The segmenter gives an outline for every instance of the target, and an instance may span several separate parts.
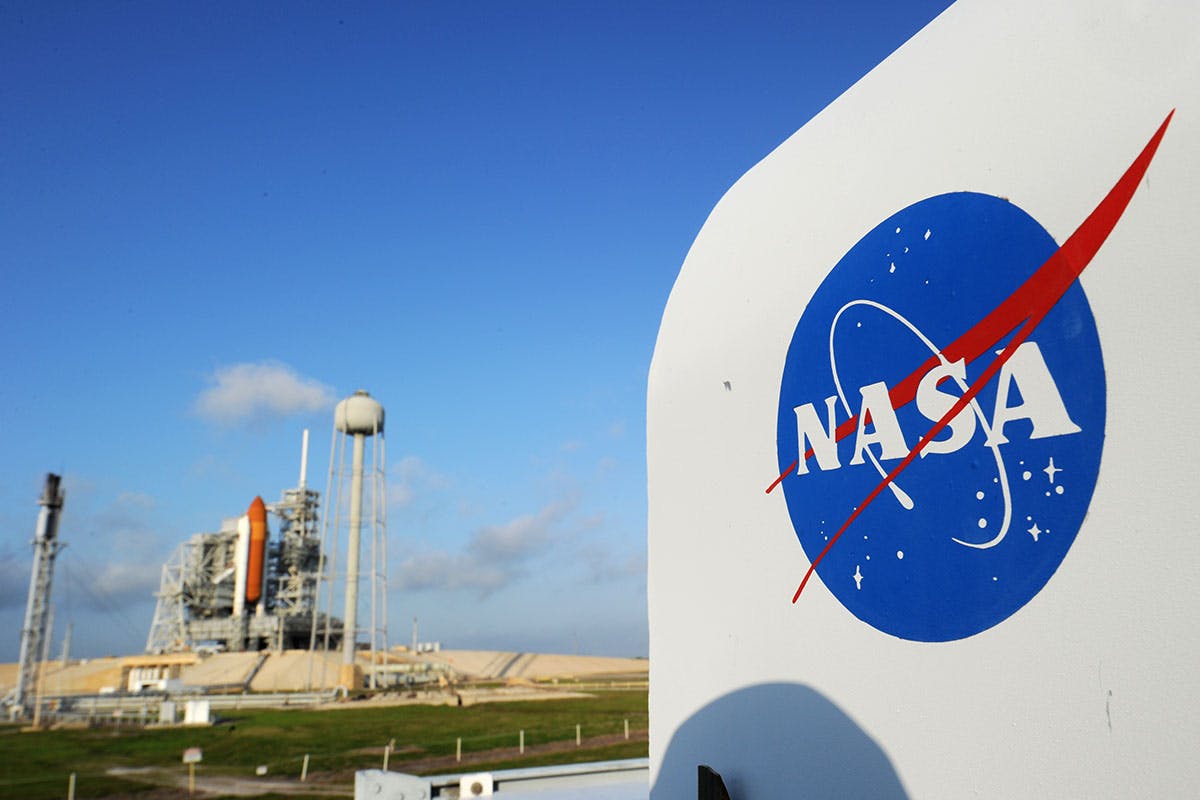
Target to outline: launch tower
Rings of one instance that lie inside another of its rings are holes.
[[[11,696],[11,707],[22,713],[32,702],[39,660],[45,660],[48,643],[47,632],[54,563],[61,546],[57,538],[58,520],[64,501],[64,494],[60,489],[60,476],[49,472],[46,476],[42,495],[39,502],[41,506],[34,541],[34,558],[20,648],[17,684]]]
[[[322,567],[320,541],[316,531],[320,495],[306,485],[308,431],[304,431],[299,486],[283,491],[280,501],[267,505],[257,496],[243,516],[225,520],[219,532],[196,534],[180,546],[162,570],[157,606],[146,645],[147,652],[160,653],[193,650],[202,647],[231,651],[308,648],[312,626],[323,622],[335,642],[341,642],[341,621],[324,619],[317,611],[317,586]],[[267,516],[278,519],[278,537],[271,543]]]

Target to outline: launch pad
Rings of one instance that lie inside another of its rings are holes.
[[[342,682],[349,687],[360,683],[363,671],[356,663],[359,633],[368,633],[372,665],[377,652],[386,652],[386,501],[382,406],[361,389],[336,407],[327,496],[334,491],[334,499],[318,530],[320,494],[307,486],[308,430],[304,432],[298,486],[283,491],[278,502],[267,504],[257,496],[243,515],[225,519],[217,532],[197,533],[179,545],[162,569],[156,607],[145,649],[148,654],[305,650],[342,651]],[[344,621],[331,615],[338,535],[344,515],[347,525]],[[370,616],[368,626],[358,625],[360,533],[367,529],[371,563],[368,571]],[[345,462],[346,441],[354,443],[350,465]],[[274,517],[278,535],[272,540],[267,518]],[[376,668],[369,669],[371,688],[377,687]],[[365,459],[365,441],[372,441],[370,463]],[[371,501],[364,519],[364,488]],[[349,483],[348,498],[341,492],[344,481]],[[332,530],[332,540],[327,548],[326,537]]]
[[[225,520],[217,532],[199,533],[182,543],[163,567],[155,615],[147,638],[146,653],[167,653],[197,650],[226,651],[310,649],[314,643],[314,630],[325,632],[326,616],[317,611],[316,595],[322,567],[320,540],[316,527],[319,503],[319,493],[303,486],[284,491],[279,502],[267,505],[257,497],[246,515]],[[328,618],[330,646],[341,646],[342,621]],[[273,543],[267,543],[266,520],[268,512],[279,520],[280,534]]]

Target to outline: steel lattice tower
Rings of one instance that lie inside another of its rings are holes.
[[[13,697],[13,705],[23,711],[32,703],[32,696],[37,674],[38,660],[43,652],[50,606],[54,561],[61,546],[57,538],[59,516],[64,502],[64,494],[60,489],[61,476],[49,473],[46,478],[42,495],[39,501],[41,507],[33,546],[34,558],[20,649],[18,678]]]

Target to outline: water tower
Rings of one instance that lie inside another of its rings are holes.
[[[376,667],[381,654],[387,651],[386,590],[386,461],[383,406],[364,391],[360,390],[337,404],[334,413],[334,431],[331,449],[328,497],[334,497],[334,504],[325,521],[334,525],[331,553],[336,557],[340,529],[345,525],[347,534],[342,653],[340,682],[351,689],[361,685],[361,673],[356,663],[357,642],[363,627],[359,622],[360,554],[364,528],[370,542],[370,619],[368,631],[371,665],[368,686],[376,688]],[[348,497],[343,490],[346,476],[346,442],[351,442]]]

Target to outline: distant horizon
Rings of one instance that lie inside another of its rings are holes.
[[[574,658],[649,661],[649,655],[633,655],[580,653],[461,647],[443,647],[434,651],[420,651],[413,654],[420,656],[431,655],[439,652],[456,653],[468,652],[481,653],[546,656]],[[82,656],[69,655],[68,662],[86,662],[95,660],[153,656],[195,655],[204,658],[219,655],[254,653],[280,653],[309,652],[307,648],[286,648],[282,650],[273,650],[269,649],[237,651],[221,650],[211,652],[206,648],[201,647],[191,649],[158,654],[150,654],[140,651],[129,653],[107,653],[98,655]],[[388,652],[401,650],[412,653],[408,646],[403,644],[393,644],[388,647]],[[339,651],[332,649],[327,651],[319,647],[312,652],[327,653],[332,657],[337,655]],[[51,664],[62,661],[61,656],[53,656],[40,663]],[[18,665],[15,658],[11,661],[0,661],[0,666],[14,667]],[[369,645],[360,642],[357,651],[369,652]]]

